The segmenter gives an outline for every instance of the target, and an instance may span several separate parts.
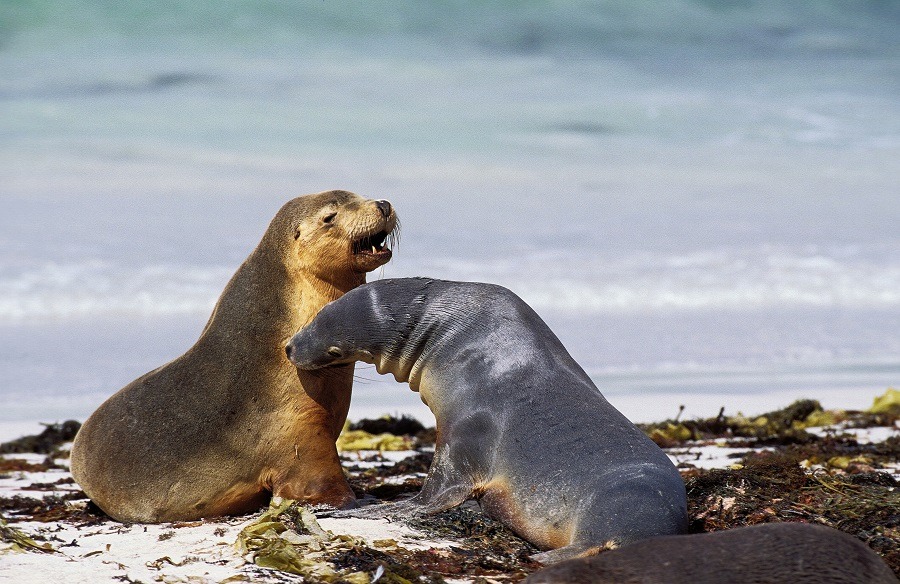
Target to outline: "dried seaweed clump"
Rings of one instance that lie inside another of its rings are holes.
[[[382,452],[412,450],[416,445],[415,435],[425,430],[416,419],[405,416],[398,419],[390,416],[385,416],[375,420],[365,419],[352,424],[348,421],[337,441],[337,447],[339,451],[352,451],[369,450]]]
[[[485,515],[477,509],[477,504],[471,502],[449,510],[432,515],[424,515],[406,520],[411,527],[451,539],[464,541],[467,549],[467,554],[462,567],[467,567],[465,573],[482,573],[486,570],[497,570],[515,576],[522,577],[540,565],[529,558],[540,550],[517,536],[504,524]]]
[[[392,570],[393,564],[385,554],[368,547],[363,540],[347,535],[335,535],[321,528],[311,511],[294,501],[286,500],[272,506],[255,521],[242,530],[235,545],[239,552],[259,566],[300,575],[308,582],[367,584],[377,577],[379,581],[388,584],[407,584],[418,579],[421,573],[409,573],[408,567],[398,571]],[[350,561],[361,556],[379,559],[378,563],[368,562],[365,566],[373,568],[371,573],[360,568],[361,562]],[[389,546],[394,542],[384,542]]]
[[[889,387],[884,394],[875,398],[873,406],[864,412],[836,410],[823,410],[818,401],[805,399],[796,401],[785,408],[770,412],[751,418],[742,415],[724,416],[724,405],[716,417],[696,420],[679,421],[678,417],[658,423],[637,425],[661,447],[672,447],[681,445],[688,441],[697,441],[721,438],[745,438],[754,440],[757,444],[803,444],[816,441],[818,437],[805,431],[809,427],[829,426],[840,423],[850,427],[893,426],[900,418],[900,391]]]
[[[40,434],[26,436],[0,444],[0,454],[31,453],[53,455],[57,458],[63,458],[69,456],[59,451],[59,446],[74,439],[82,424],[74,420],[69,420],[62,423],[45,424],[45,428]]]
[[[823,411],[818,401],[812,400],[798,400],[787,407],[752,418],[748,418],[740,414],[736,416],[724,416],[724,406],[715,418],[683,421],[669,420],[659,423],[638,425],[661,447],[673,447],[689,441],[739,437],[753,439],[757,441],[776,441],[780,443],[803,443],[815,440],[816,438],[803,430],[807,427],[836,422],[835,415]]]
[[[350,430],[362,430],[373,434],[388,433],[396,435],[416,436],[427,430],[417,419],[407,415],[403,415],[398,418],[390,415],[386,415],[379,418],[373,419],[363,419],[350,425]]]
[[[342,451],[375,450],[379,451],[400,450],[410,450],[433,444],[435,439],[435,432],[433,428],[426,428],[416,419],[410,416],[405,415],[398,417],[387,415],[374,419],[363,419],[351,424],[347,423],[338,441],[338,449]]]
[[[49,543],[39,543],[32,539],[16,528],[9,526],[4,518],[0,515],[0,555],[7,552],[25,552],[27,551],[45,553],[52,553],[56,551]]]
[[[865,412],[872,414],[884,414],[896,417],[900,417],[900,390],[892,388],[888,388],[884,394],[875,398],[872,406]]]
[[[411,450],[413,446],[413,442],[409,437],[403,436],[399,436],[388,433],[374,434],[361,430],[353,430],[345,429],[338,438],[337,443],[337,447],[339,451],[351,451],[370,450],[382,452],[385,451],[400,451]]]

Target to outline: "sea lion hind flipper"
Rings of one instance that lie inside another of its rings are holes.
[[[570,559],[596,555],[602,551],[616,547],[613,543],[608,544],[605,546],[599,546],[595,544],[573,543],[573,544],[559,548],[530,555],[530,559],[546,565],[553,564]]]

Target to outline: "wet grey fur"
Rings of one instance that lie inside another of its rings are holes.
[[[516,295],[501,286],[415,278],[378,281],[363,285],[324,307],[312,322],[293,337],[287,348],[292,362],[303,370],[358,360],[375,364],[380,373],[392,373],[398,381],[408,382],[435,414],[438,436],[434,461],[420,493],[408,502],[382,507],[384,513],[439,512],[476,497],[484,510],[542,549],[563,548],[539,556],[542,562],[558,561],[607,544],[620,545],[659,535],[684,533],[687,526],[685,484],[664,452],[609,403],[540,317]]]
[[[801,523],[773,523],[709,533],[653,538],[591,557],[574,559],[554,565],[531,575],[525,580],[525,584],[811,584],[898,584],[898,580],[880,557],[862,542],[850,535],[828,527]]]

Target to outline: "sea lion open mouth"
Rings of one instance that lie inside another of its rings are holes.
[[[362,256],[370,256],[382,258],[390,258],[392,251],[385,243],[389,238],[393,241],[393,231],[389,233],[383,230],[372,235],[368,235],[356,240],[352,242],[352,251],[353,255]],[[389,244],[394,243],[391,240]]]

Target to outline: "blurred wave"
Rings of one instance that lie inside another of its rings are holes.
[[[99,261],[67,264],[51,263],[17,270],[7,268],[0,272],[0,321],[18,321],[34,319],[61,319],[100,316],[146,316],[210,312],[218,296],[233,270],[193,266],[158,265],[131,269]]]
[[[576,250],[522,255],[487,261],[435,258],[420,269],[451,279],[497,282],[511,288],[538,310],[575,314],[624,313],[639,311],[729,310],[750,311],[766,308],[855,308],[878,309],[900,306],[900,264],[873,263],[858,257],[838,258],[820,254],[766,248],[747,250],[724,250],[681,255],[638,254],[624,259],[598,258]],[[231,274],[232,268],[188,265],[154,265],[135,268],[98,261],[62,264],[56,263],[0,270],[0,321],[81,318],[87,316],[143,316],[208,313]]]

